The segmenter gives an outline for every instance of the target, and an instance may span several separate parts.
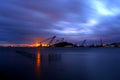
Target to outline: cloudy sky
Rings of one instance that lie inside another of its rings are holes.
[[[46,38],[51,37],[55,35],[59,38],[64,38],[69,41],[78,42],[85,39],[95,41],[100,39],[101,38],[105,41],[109,41],[107,42],[114,41],[119,42],[120,40],[120,0],[0,0],[0,44],[12,43],[16,44],[17,43],[21,44],[28,43],[32,43],[37,40],[42,40]]]

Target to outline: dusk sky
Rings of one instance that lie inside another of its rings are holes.
[[[37,40],[42,40],[51,37],[55,35],[59,38],[66,38],[64,39],[70,41],[74,42],[78,42],[85,39],[90,40],[94,40],[92,41],[98,40],[101,38],[106,41],[110,42],[111,41],[115,42],[120,42],[120,0],[0,0],[0,44],[9,44],[7,43],[15,44],[33,43]]]

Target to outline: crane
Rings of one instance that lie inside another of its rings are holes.
[[[62,38],[60,42],[64,42],[64,38]]]
[[[103,47],[103,41],[101,37],[100,40],[100,47]]]
[[[59,40],[57,40],[56,39],[55,44],[59,42]]]
[[[86,42],[86,40],[83,40],[83,41],[79,47],[84,47],[84,45]]]
[[[100,37],[100,41],[101,47],[103,44],[103,42],[101,38]]]
[[[55,44],[57,43],[64,42],[64,38],[59,39],[61,40],[57,40],[56,39]]]
[[[53,36],[47,45],[50,46],[51,46],[52,43],[56,37],[57,36]]]
[[[47,46],[51,46],[52,43],[56,37],[57,36],[52,36],[54,37],[51,37],[39,42],[40,46],[42,46],[42,43],[47,41],[50,40],[47,45]]]

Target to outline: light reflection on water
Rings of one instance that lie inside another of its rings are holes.
[[[44,75],[43,75],[44,73],[41,70],[45,70],[45,74],[48,74],[50,70],[51,72],[57,70],[57,65],[61,61],[61,54],[58,53],[56,54],[56,53],[41,53],[40,50],[37,50],[37,52],[36,52],[36,56],[35,56],[35,64],[36,64],[36,67],[35,68],[36,68],[36,76],[37,76],[37,79],[41,79],[43,77],[43,79],[47,79],[44,77]],[[49,74],[53,76],[53,74]],[[56,65],[56,67],[54,67]],[[47,71],[48,73],[46,73]],[[48,77],[50,77],[49,75]],[[53,70],[51,71],[51,70]],[[54,65],[53,64],[54,64]],[[42,73],[43,73],[43,74]]]
[[[36,67],[37,77],[40,78],[41,74],[41,55],[40,51],[37,51],[36,58]]]
[[[36,62],[37,68],[40,68],[41,64],[41,55],[39,51],[38,50],[36,57]]]
[[[0,49],[0,73],[4,73],[7,78],[7,76],[6,75],[15,77],[18,80],[120,80],[119,74],[120,70],[120,63],[119,65],[120,59],[120,49],[116,48],[92,48],[88,49],[84,48],[53,48],[37,49],[39,50],[33,49],[28,49],[24,48],[26,49],[5,49]]]

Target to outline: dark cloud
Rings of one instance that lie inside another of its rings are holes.
[[[120,41],[120,35],[119,37],[120,31],[120,10],[119,12],[120,6],[119,7],[120,1],[116,0],[113,1],[109,0],[71,0],[1,0],[0,3],[0,44],[5,43],[30,43],[34,42],[34,39],[38,39],[45,38],[55,35],[59,37],[63,37],[71,41],[79,41],[84,39],[95,40],[101,38],[102,38],[109,41],[110,39],[114,41]]]

